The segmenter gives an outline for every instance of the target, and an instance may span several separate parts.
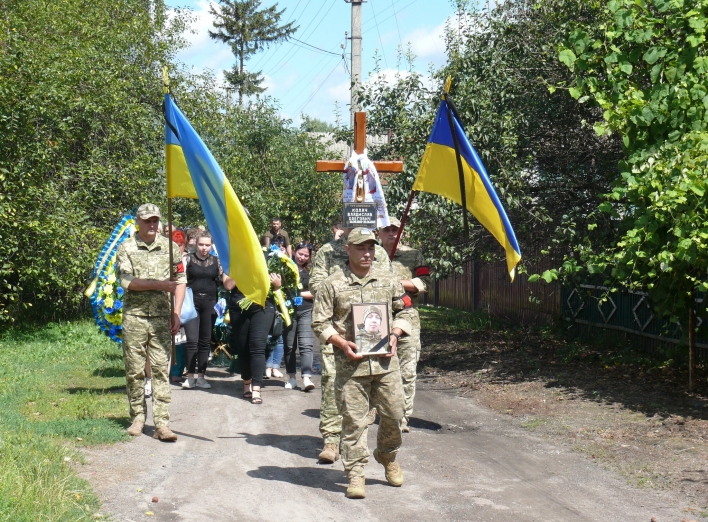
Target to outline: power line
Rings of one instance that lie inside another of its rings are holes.
[[[262,64],[263,69],[277,53],[272,53],[266,62]],[[308,0],[304,7],[302,12],[300,13],[301,17],[305,12],[311,1],[312,0]],[[316,17],[316,13],[315,15],[310,22],[307,27],[309,27]],[[276,49],[280,49],[282,47],[282,43],[281,45],[276,48]],[[293,16],[295,12],[296,11],[293,11]]]
[[[271,75],[280,70],[285,63],[287,63],[286,60],[298,52],[296,48],[293,52],[288,51],[276,64],[270,72],[266,74]],[[336,2],[332,0],[330,2],[330,9],[327,10],[324,15],[317,24],[313,30],[313,31],[317,29],[324,18],[329,12]],[[303,38],[306,38],[310,35],[306,34],[309,27],[310,27],[317,17],[317,13],[315,15],[308,25],[303,31]]]
[[[402,50],[402,39],[400,31],[399,22],[398,24],[397,14],[395,9],[394,0],[391,0],[391,5],[393,9],[394,13],[394,16],[396,23],[397,30],[399,38],[399,45]]]
[[[305,42],[293,37],[290,38],[290,39],[312,48],[321,52],[337,56],[341,56],[337,53],[331,52]]]
[[[327,76],[320,85],[306,101],[303,105],[301,105],[295,113],[296,115],[301,113],[304,109],[316,95],[326,83],[329,78],[335,71],[340,64],[338,62]]]
[[[418,2],[418,0],[414,0],[399,10],[398,13],[399,13],[406,9],[412,5]],[[380,23],[382,23],[386,21],[395,16],[395,14],[389,16],[381,21]],[[364,33],[368,32],[373,29],[373,27],[371,27],[367,29],[362,32]]]
[[[377,21],[376,20],[376,14],[373,5],[373,0],[371,0],[370,4],[371,6],[372,12],[374,16],[374,20],[376,25],[376,28],[378,33],[379,39],[381,46],[381,50],[383,55],[386,68],[388,68],[388,65],[385,53],[384,46],[381,35],[379,26]]]
[[[306,82],[310,79],[311,73],[322,64],[324,63],[320,69],[312,76],[317,77],[321,72],[323,70],[331,63],[331,59],[329,56],[325,56],[298,81],[289,88],[290,99],[294,100],[307,88],[307,84],[297,92],[295,92],[295,89],[302,84],[300,83]]]

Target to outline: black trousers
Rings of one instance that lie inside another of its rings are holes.
[[[216,303],[216,296],[210,296],[206,294],[199,294],[195,293],[193,297],[195,308],[198,314],[196,318],[184,325],[187,341],[185,347],[187,373],[205,373],[207,367],[212,333],[215,317],[214,307]]]
[[[232,328],[232,341],[236,344],[234,352],[238,354],[241,370],[241,376],[243,380],[252,380],[252,386],[260,388],[264,374],[266,361],[265,352],[267,339],[275,318],[275,308],[272,302],[267,302],[265,308],[253,303],[246,311],[242,310],[238,304],[231,302],[229,307],[230,319],[230,324]]]

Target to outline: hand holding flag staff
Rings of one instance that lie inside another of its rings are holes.
[[[405,210],[391,256],[395,253],[415,194],[419,191],[436,194],[462,205],[465,236],[469,238],[469,228],[466,210],[469,210],[505,249],[507,265],[512,283],[515,275],[515,268],[522,256],[513,229],[479,156],[466,136],[458,114],[449,93],[451,78],[448,78],[427,146]]]

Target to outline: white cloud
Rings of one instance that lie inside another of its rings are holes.
[[[229,46],[212,39],[209,35],[209,30],[213,29],[214,18],[209,11],[211,5],[217,6],[216,2],[205,0],[198,0],[196,8],[192,10],[190,29],[184,32],[183,36],[190,46],[179,53],[178,59],[198,72],[209,69],[213,71],[219,80],[223,82],[223,70],[231,67],[234,62],[234,57]]]

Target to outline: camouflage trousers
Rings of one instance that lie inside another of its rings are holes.
[[[417,368],[417,363],[420,357],[421,346],[420,341],[420,330],[414,328],[410,336],[407,336],[400,339],[397,345],[397,354],[399,361],[403,389],[404,401],[404,417],[407,423],[412,415],[416,388]]]
[[[334,352],[331,345],[322,346],[321,357],[322,374],[321,379],[321,391],[322,395],[321,400],[319,430],[323,437],[325,443],[331,443],[339,445],[342,422],[342,418],[339,414],[335,397],[335,383],[336,369]]]
[[[402,443],[401,422],[403,415],[403,396],[401,376],[398,369],[389,373],[347,378],[338,374],[335,383],[335,391],[339,410],[342,414],[341,455],[345,470],[349,478],[360,476],[364,477],[364,468],[368,461],[368,424],[367,415],[371,405],[376,407],[380,420],[377,437],[377,448],[382,461],[394,461]]]
[[[167,316],[152,317],[123,315],[123,357],[126,375],[126,383],[131,422],[137,420],[145,423],[146,413],[146,403],[144,390],[146,357],[149,353],[152,375],[152,394],[153,418],[156,427],[169,426],[169,407],[171,400],[171,393],[169,385],[169,361],[171,342],[171,333],[169,329]]]

